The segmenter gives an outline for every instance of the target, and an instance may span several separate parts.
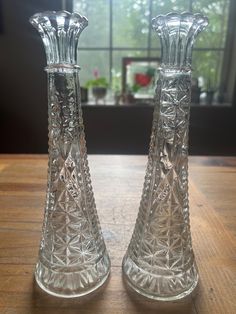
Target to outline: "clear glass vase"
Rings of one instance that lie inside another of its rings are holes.
[[[191,59],[193,43],[198,33],[204,29],[208,23],[207,18],[199,14],[181,13],[171,13],[158,16],[152,20],[152,26],[160,37],[162,48],[162,60],[157,83],[154,101],[154,113],[149,155],[142,197],[134,231],[127,251],[123,261],[123,269],[124,277],[128,284],[139,293],[147,297],[158,300],[174,300],[179,299],[191,293],[198,283],[198,273],[192,247],[189,220],[188,187],[188,137],[191,91]]]
[[[110,262],[104,242],[97,214],[91,183],[87,158],[81,107],[79,78],[78,74],[77,57],[78,40],[81,32],[88,24],[87,19],[79,15],[63,11],[59,12],[47,12],[35,14],[30,20],[32,24],[39,32],[43,41],[47,59],[48,97],[49,129],[49,153],[48,178],[45,214],[39,256],[35,274],[36,280],[40,287],[51,294],[62,297],[75,297],[84,295],[93,291],[103,284],[109,275]]]

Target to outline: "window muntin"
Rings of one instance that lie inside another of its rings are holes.
[[[193,77],[197,78],[201,75],[203,84],[202,89],[206,90],[210,89],[216,91],[220,90],[221,73],[222,63],[224,58],[225,44],[227,32],[229,0],[88,0],[73,0],[74,10],[79,12],[87,16],[90,22],[86,31],[82,34],[79,47],[80,65],[82,69],[81,74],[81,82],[83,86],[92,77],[94,69],[98,69],[101,76],[105,76],[110,83],[112,87],[121,85],[122,57],[160,57],[160,42],[156,35],[151,29],[150,24],[151,18],[159,14],[165,14],[170,11],[184,11],[201,12],[208,16],[210,22],[207,32],[203,32],[196,42],[193,54]]]

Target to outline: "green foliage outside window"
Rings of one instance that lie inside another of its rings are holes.
[[[78,11],[88,17],[89,21],[89,25],[87,29],[81,36],[80,46],[82,49],[79,53],[79,62],[82,69],[81,74],[82,84],[91,79],[94,68],[98,69],[102,77],[105,77],[108,81],[112,81],[112,85],[115,90],[120,89],[121,79],[121,67],[122,57],[160,57],[160,42],[156,35],[152,30],[149,37],[149,27],[151,18],[159,14],[165,14],[171,11],[187,11],[200,12],[208,16],[210,23],[207,30],[197,39],[193,56],[193,77],[197,78],[202,76],[204,84],[203,89],[208,89],[218,90],[219,88],[222,63],[224,56],[224,50],[227,31],[228,14],[229,0],[123,0],[113,0],[111,9],[111,1],[107,0],[74,0],[74,11]]]

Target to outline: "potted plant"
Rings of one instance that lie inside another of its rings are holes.
[[[95,98],[95,101],[97,105],[99,99],[101,99],[105,98],[107,91],[108,83],[105,77],[100,77],[98,71],[99,70],[94,70],[94,79],[87,81],[86,86],[87,88],[91,88],[92,89],[92,93]]]

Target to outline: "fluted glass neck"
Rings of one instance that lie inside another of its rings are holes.
[[[30,19],[31,24],[37,29],[40,34],[43,41],[46,54],[47,62],[48,66],[57,65],[62,65],[73,66],[77,64],[77,50],[79,37],[84,28],[88,25],[88,20],[83,16],[79,14],[75,13],[70,13],[66,11],[45,11],[47,12],[38,13],[32,16]]]
[[[208,18],[200,14],[193,14],[186,12],[182,13],[169,13],[166,15],[160,15],[152,19],[152,27],[157,33],[160,38],[161,42],[162,50],[162,67],[176,68],[187,69],[191,68],[192,56],[192,50],[194,41],[197,36],[208,24]]]

